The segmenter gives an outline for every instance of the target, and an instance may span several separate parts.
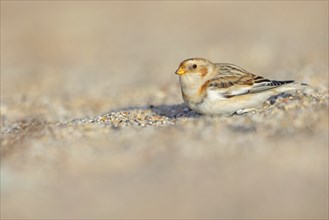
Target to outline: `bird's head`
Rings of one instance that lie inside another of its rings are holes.
[[[175,73],[181,76],[190,75],[197,75],[202,77],[206,76],[214,65],[214,64],[207,60],[202,58],[191,58],[181,62],[179,67],[176,71]]]

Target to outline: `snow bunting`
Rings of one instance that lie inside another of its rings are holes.
[[[183,99],[189,108],[199,113],[204,114],[230,115],[237,112],[239,114],[247,112],[260,105],[270,97],[290,90],[296,90],[306,85],[296,83],[292,80],[282,81],[270,80],[253,74],[235,65],[226,63],[213,63],[208,60],[201,58],[193,58],[182,61],[176,73],[179,77]]]

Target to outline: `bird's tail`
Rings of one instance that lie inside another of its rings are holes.
[[[278,86],[288,84],[296,82],[293,80],[280,81],[274,80],[270,80],[269,85],[272,86]]]
[[[298,83],[292,80],[288,80],[290,81],[273,81],[279,83],[280,86],[276,88],[277,91],[286,92],[293,92],[297,90],[302,92],[305,93],[309,93],[306,91],[313,90],[308,84],[304,83]]]

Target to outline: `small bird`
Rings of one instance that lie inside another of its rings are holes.
[[[298,84],[291,80],[282,81],[270,80],[260,76],[251,73],[235,65],[227,63],[213,63],[208,60],[201,58],[190,58],[181,62],[179,67],[176,72],[179,76],[183,100],[190,109],[202,114],[223,115],[242,114],[253,110],[264,103],[270,97],[287,91],[299,89],[307,84]]]

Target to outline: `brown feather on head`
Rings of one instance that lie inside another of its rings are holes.
[[[201,58],[189,58],[191,59],[187,59],[180,63],[180,65],[177,71],[176,70],[176,74],[180,75],[191,74],[189,73],[193,74],[194,73],[199,74],[203,77],[207,75],[209,66],[213,64],[209,61],[205,59]]]

